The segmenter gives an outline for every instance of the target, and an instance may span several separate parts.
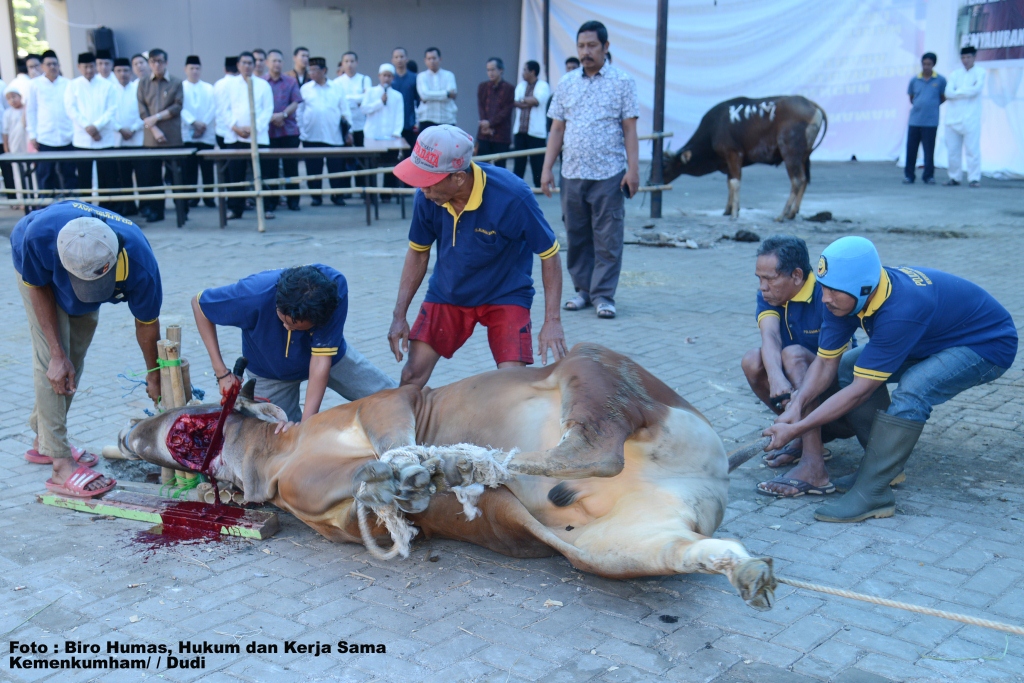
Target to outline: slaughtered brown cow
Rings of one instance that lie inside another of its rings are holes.
[[[695,133],[681,149],[667,158],[665,168],[665,182],[670,182],[681,175],[702,176],[719,170],[728,176],[729,197],[724,214],[736,219],[740,208],[739,193],[742,167],[758,163],[777,165],[785,163],[791,183],[791,192],[782,212],[776,220],[793,219],[797,214],[810,177],[810,154],[822,140],[827,129],[827,116],[819,105],[801,96],[779,96],[756,99],[737,98],[717,104],[704,115]]]
[[[722,442],[704,417],[674,391],[630,359],[593,344],[577,344],[567,356],[544,368],[508,368],[478,375],[434,390],[403,386],[327,410],[278,435],[274,425],[251,416],[253,404],[243,400],[242,412],[228,416],[222,452],[211,461],[213,477],[243,489],[247,502],[272,501],[331,540],[375,543],[371,537],[388,535],[384,526],[369,526],[380,507],[395,503],[423,535],[468,541],[514,557],[537,557],[561,553],[578,569],[613,578],[705,572],[724,574],[753,608],[770,608],[775,584],[770,558],[752,557],[739,541],[711,536],[724,517],[729,485],[728,462]],[[170,410],[121,432],[121,452],[166,467],[195,469],[195,460],[181,453],[172,434],[208,426],[220,411],[216,404]],[[502,461],[472,463],[460,455],[483,446],[500,450]],[[478,465],[504,471],[500,486],[485,488],[477,477]],[[395,461],[392,454],[425,449],[426,460]],[[356,501],[373,509],[365,525]],[[478,496],[472,513],[461,496]]]

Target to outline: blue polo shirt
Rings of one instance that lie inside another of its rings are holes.
[[[908,95],[914,97],[908,123],[909,126],[937,127],[939,123],[939,112],[941,101],[946,85],[946,79],[933,71],[932,78],[925,80],[921,73],[912,78],[908,86]]]
[[[822,291],[814,274],[810,273],[801,288],[795,296],[781,306],[772,306],[765,301],[761,292],[757,293],[756,316],[758,324],[766,317],[774,316],[780,319],[780,329],[782,346],[799,345],[814,353],[818,351],[818,339],[825,307],[822,301]]]
[[[69,315],[78,316],[96,311],[103,302],[89,303],[80,301],[75,294],[68,275],[60,260],[57,249],[57,235],[69,221],[83,217],[93,217],[102,220],[119,236],[123,245],[117,259],[115,291],[107,303],[127,302],[134,317],[141,322],[149,324],[158,319],[162,303],[161,279],[157,262],[151,247],[140,228],[131,221],[115,213],[85,203],[68,201],[54,204],[29,214],[18,222],[10,236],[14,268],[27,287],[43,287],[49,285],[54,293],[57,305]]]
[[[415,196],[414,213],[409,233],[410,248],[425,253],[437,241],[438,252],[433,274],[430,279],[425,301],[467,307],[509,304],[530,308],[535,293],[532,276],[533,253],[545,260],[557,254],[560,247],[531,190],[522,180],[509,171],[486,164],[472,164],[475,187],[462,213],[457,215],[451,205],[437,206],[418,191]]]
[[[870,338],[859,358],[854,370],[855,376],[884,381],[908,360],[922,360],[948,348],[966,346],[996,366],[1007,368],[1012,365],[1017,351],[1018,336],[1011,316],[988,292],[972,282],[934,269],[911,267],[884,267],[878,287],[861,314],[839,318],[826,310],[817,355],[832,359],[846,350],[845,342],[860,325]]]
[[[347,280],[339,271],[321,264],[311,264],[337,285],[340,301],[332,317],[326,325],[305,331],[291,331],[286,329],[277,314],[276,297],[277,285],[283,269],[264,271],[245,278],[232,285],[202,290],[197,298],[203,314],[214,324],[241,328],[243,355],[249,360],[248,369],[259,377],[284,381],[307,380],[309,375],[309,367],[312,356],[332,356],[332,366],[344,356],[346,348],[343,332],[348,306]]]

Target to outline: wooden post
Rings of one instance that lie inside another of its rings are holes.
[[[182,358],[180,367],[185,395],[185,406],[193,399],[191,380],[190,379],[190,369],[189,360]]]
[[[550,70],[549,52],[550,30],[550,0],[544,0],[543,7],[543,64],[545,77],[549,84],[557,83]]]
[[[262,178],[260,164],[260,156],[257,138],[258,136],[256,122],[253,79],[257,76],[250,76],[247,82],[248,97],[250,109],[250,145],[253,168],[254,188],[257,192],[256,199],[257,223],[258,231],[262,233],[265,229],[264,201],[261,194],[262,188]]]
[[[165,336],[167,340],[178,343],[180,345],[182,338],[182,334],[181,325],[173,324],[167,326],[165,330]]]
[[[658,134],[664,132],[664,121],[667,45],[668,0],[658,0],[657,15],[656,41],[655,82],[653,122],[653,133]],[[658,136],[652,142],[652,156],[651,185],[662,185],[664,177],[663,170],[663,150],[664,138]],[[660,218],[662,214],[662,193],[654,190],[651,194],[651,207],[650,214],[651,218]]]
[[[184,407],[187,401],[184,388],[180,366],[173,366],[168,368],[169,372],[173,399],[173,404],[169,407],[176,408]],[[180,343],[168,341],[165,346],[168,361],[172,362],[180,360]]]

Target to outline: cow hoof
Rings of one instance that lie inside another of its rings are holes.
[[[355,498],[365,505],[372,507],[383,507],[391,504],[399,492],[399,485],[394,472],[389,464],[379,461],[370,461],[363,466],[354,474],[354,481],[356,492]],[[360,492],[360,483],[366,483],[365,488]]]
[[[749,558],[740,563],[732,573],[732,582],[748,605],[760,611],[767,611],[771,609],[775,601],[774,594],[777,582],[773,575],[772,558]]]
[[[780,223],[786,220],[785,214],[781,214],[775,218],[774,221],[776,222],[780,222]]]
[[[466,455],[459,454],[457,455],[448,455],[442,456],[439,469],[443,473],[445,484],[451,487],[463,485],[465,483],[472,483],[473,462]]]
[[[436,489],[431,483],[430,471],[419,465],[411,465],[402,469],[398,476],[399,492],[395,499],[400,510],[409,514],[416,514],[425,511],[429,505],[430,497]]]

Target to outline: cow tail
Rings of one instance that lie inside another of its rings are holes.
[[[812,153],[818,148],[823,141],[825,136],[827,132],[828,122],[826,113],[822,107],[815,105],[821,113],[823,118],[823,125],[821,133],[817,141],[814,145],[811,150]]]

